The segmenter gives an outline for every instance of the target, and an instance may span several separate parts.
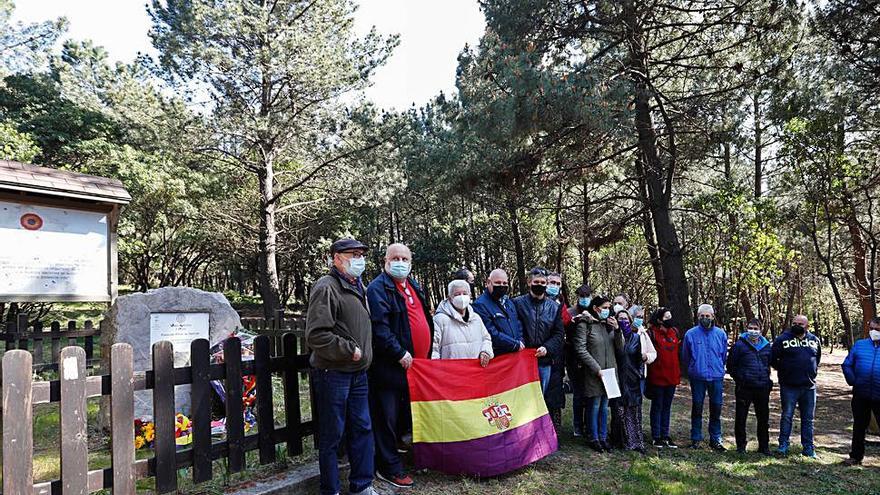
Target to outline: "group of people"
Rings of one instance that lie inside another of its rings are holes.
[[[730,347],[726,332],[715,325],[714,309],[705,303],[697,309],[698,324],[682,334],[674,325],[671,309],[661,307],[651,312],[646,323],[644,307],[630,303],[624,293],[611,298],[595,294],[588,284],[576,288],[576,302],[570,308],[562,296],[562,276],[536,266],[528,274],[528,292],[513,298],[508,274],[499,268],[490,272],[481,295],[475,299],[475,276],[465,268],[453,275],[445,298],[432,314],[423,290],[411,275],[412,253],[404,244],[390,244],[385,251],[383,271],[365,287],[361,278],[366,266],[367,247],[355,239],[342,239],[331,244],[330,272],[315,283],[310,294],[306,333],[315,390],[322,495],[339,494],[338,457],[342,448],[350,454],[350,493],[371,495],[374,476],[397,487],[413,486],[401,460],[411,429],[406,373],[414,359],[477,359],[484,368],[500,353],[534,352],[544,399],[558,432],[561,426],[566,386],[572,390],[573,432],[599,453],[619,448],[645,453],[641,419],[643,397],[650,399],[651,444],[658,449],[678,448],[670,433],[671,408],[683,367],[687,370],[691,391],[690,447],[701,448],[705,396],[709,394],[709,447],[723,452],[721,424],[724,375],[730,373],[736,384],[735,436],[737,452],[746,452],[746,422],[752,404],[757,418],[758,451],[769,455],[770,368],[776,368],[783,407],[777,454],[787,455],[795,408],[800,411],[802,454],[814,458],[813,421],[816,399],[816,379],[821,356],[820,340],[808,330],[809,322],[802,314],[771,343],[765,338],[759,320],[749,322],[746,330]],[[864,439],[871,412],[880,417],[880,318],[871,322],[871,338],[856,343],[843,366],[847,381],[854,386],[853,413],[855,423],[849,464],[860,463],[864,454]],[[605,385],[610,376],[617,381],[619,392],[610,401]]]

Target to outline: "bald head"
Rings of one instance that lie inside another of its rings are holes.
[[[508,274],[502,269],[498,268],[491,271],[486,281],[486,288],[490,295],[497,300],[505,294],[507,294],[509,283]],[[504,287],[496,292],[495,287]]]
[[[412,254],[409,248],[405,245],[401,243],[394,243],[387,246],[385,257],[385,271],[396,280],[403,280],[407,278],[411,269]]]

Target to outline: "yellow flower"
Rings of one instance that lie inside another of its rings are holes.
[[[153,441],[154,437],[154,431],[151,429],[144,431],[144,435],[143,436],[146,442],[150,442]]]
[[[135,449],[139,449],[143,447],[145,443],[144,438],[141,436],[137,436],[135,439]]]

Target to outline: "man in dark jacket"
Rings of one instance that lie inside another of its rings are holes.
[[[379,478],[397,487],[410,487],[413,483],[411,477],[405,473],[397,448],[403,432],[400,423],[409,424],[409,397],[406,373],[414,358],[429,359],[433,338],[433,320],[428,313],[428,308],[422,289],[410,275],[412,255],[408,247],[402,244],[390,244],[386,250],[384,271],[369,284],[367,295],[371,316],[375,358],[370,370],[370,401],[376,449],[376,473]]]
[[[735,433],[737,453],[746,453],[747,439],[746,428],[749,409],[754,404],[757,425],[758,451],[769,456],[769,399],[772,382],[770,378],[770,367],[771,347],[768,341],[761,333],[761,322],[755,318],[748,323],[746,332],[740,335],[728,354],[727,370],[736,383],[735,394]]]
[[[472,307],[482,320],[492,339],[493,349],[495,356],[505,353],[516,352],[524,348],[521,324],[512,301],[508,296],[509,290],[508,274],[503,270],[499,268],[490,273],[485,285],[486,289],[478,299],[473,303]]]
[[[815,447],[813,440],[813,423],[817,393],[816,388],[816,379],[821,357],[821,348],[819,339],[807,330],[809,325],[807,316],[799,315],[794,318],[792,327],[777,337],[773,343],[771,354],[771,365],[777,370],[782,408],[780,426],[778,454],[787,457],[789,450],[789,442],[795,407],[799,410],[801,421],[801,433],[802,455],[816,459]]]
[[[865,436],[872,412],[876,420],[880,422],[880,317],[874,317],[869,324],[869,338],[859,340],[854,344],[842,366],[847,383],[853,386],[853,394],[851,404],[853,416],[853,433],[851,451],[844,464],[849,466],[861,464],[865,450]]]
[[[535,348],[543,394],[550,414],[558,428],[561,421],[561,411],[563,400],[563,393],[561,383],[551,386],[551,372],[554,363],[561,364],[564,333],[561,315],[561,306],[548,298],[546,294],[548,272],[544,268],[536,267],[531,270],[528,278],[529,292],[516,298],[513,302],[523,328],[523,340],[526,347]]]
[[[375,493],[372,488],[374,469],[374,449],[369,409],[367,369],[372,362],[372,351],[370,315],[360,277],[364,269],[366,245],[352,239],[342,239],[331,245],[332,265],[330,273],[319,279],[311,290],[307,314],[306,339],[310,350],[319,426],[320,495],[331,495],[339,493],[338,452],[345,430],[351,470],[349,480],[349,493],[366,495]]]

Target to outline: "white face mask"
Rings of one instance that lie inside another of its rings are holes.
[[[365,265],[366,261],[364,257],[358,258],[351,258],[349,261],[349,265],[346,270],[349,275],[357,279],[363,273],[365,269]]]
[[[752,338],[756,338],[760,336],[761,334],[760,330],[754,329],[747,329],[747,331],[748,335]]]
[[[880,331],[876,330],[869,330],[869,337],[870,337],[872,341],[876,341],[880,340]]]
[[[455,308],[462,310],[466,308],[470,303],[470,296],[466,294],[458,295],[452,298],[452,303]]]

